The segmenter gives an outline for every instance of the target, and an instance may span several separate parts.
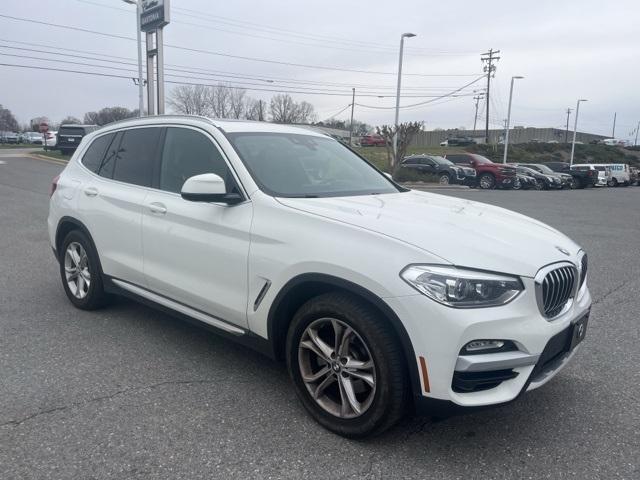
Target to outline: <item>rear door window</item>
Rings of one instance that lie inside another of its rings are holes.
[[[81,163],[87,168],[93,172],[98,173],[106,152],[115,137],[115,133],[103,135],[93,141],[83,156]]]
[[[116,156],[113,174],[113,179],[130,184],[142,186],[151,186],[152,181],[154,164],[157,157],[158,145],[160,138],[161,128],[157,127],[141,128],[130,129],[123,132],[123,136]]]

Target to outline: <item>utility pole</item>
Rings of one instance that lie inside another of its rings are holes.
[[[354,109],[355,103],[355,88],[356,87],[352,88],[352,94],[351,115],[350,127],[349,138],[349,146],[353,146],[352,140],[353,134]]]
[[[478,95],[473,97],[475,101],[475,106],[474,125],[473,130],[475,135],[476,128],[478,111],[479,101],[483,99],[483,92]]]
[[[637,127],[636,126],[635,137],[634,146],[637,146],[638,144],[638,133],[640,130],[640,122],[639,120]]]
[[[569,108],[568,107],[566,112],[567,114],[566,126],[565,135],[565,142],[563,143],[568,143],[569,122],[569,120],[570,114],[572,110]]]
[[[615,130],[616,122],[617,112],[614,112],[613,126],[612,133],[612,138],[616,139],[615,138]]]
[[[486,112],[485,135],[485,142],[489,145],[489,111],[490,89],[490,85],[491,79],[494,74],[496,67],[492,62],[497,61],[501,58],[495,55],[501,52],[500,51],[491,49],[487,52],[481,54],[481,61],[486,63],[484,70],[487,74],[486,102]]]

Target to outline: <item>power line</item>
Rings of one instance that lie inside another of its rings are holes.
[[[458,95],[455,94],[484,78],[484,74],[474,80],[460,87],[453,91],[424,102],[421,102],[409,105],[400,106],[399,108],[404,109],[416,107],[431,103],[443,98],[450,97],[465,97],[473,95],[473,93]],[[356,105],[367,108],[378,109],[395,109],[395,106],[388,107],[376,106],[365,105],[356,103]]]
[[[136,73],[127,68],[118,67],[68,60],[54,59],[28,55],[22,55],[3,53],[0,52],[0,56],[5,56],[22,59],[61,63],[89,67],[93,67],[128,72],[135,76]],[[331,94],[339,94],[345,96],[349,95],[344,90],[326,89],[307,87],[291,87],[284,85],[273,84],[272,87],[289,88],[297,88],[290,93]],[[166,68],[167,71],[177,71],[178,73],[167,73],[167,76],[181,78],[189,78],[195,80],[215,81],[217,78],[205,78],[192,75],[197,72],[182,71],[170,68]],[[240,88],[249,90],[266,91],[270,90],[252,88],[255,86],[263,87],[264,83],[255,83],[235,80],[234,88]],[[364,97],[391,98],[395,95],[372,92],[364,92],[360,95]],[[438,97],[438,95],[428,94],[419,94],[417,95],[403,95],[402,98],[425,98]],[[189,75],[180,75],[179,73],[192,73]],[[0,48],[4,48],[0,44]]]
[[[37,49],[0,45],[0,48],[40,53],[59,56],[119,64],[133,66],[138,66],[134,59],[123,57],[119,57],[92,52],[88,52],[80,50],[68,50],[73,52],[87,53],[92,56],[70,54],[59,52],[64,47],[55,47],[57,51],[52,51]],[[236,78],[248,80],[257,80],[262,82],[275,83],[275,79],[268,78],[257,76],[249,76],[227,72],[213,71],[196,67],[192,67],[170,64],[166,64],[166,70],[177,71],[183,73],[205,74],[209,76]],[[334,83],[310,82],[282,79],[278,83],[306,84],[332,87],[337,86],[352,87],[353,84],[341,83]],[[33,46],[40,46],[50,49],[55,48],[46,45],[0,39],[0,42],[8,42]],[[384,90],[385,89],[392,90],[396,87],[390,86],[380,86],[371,85],[359,87],[366,89]],[[408,87],[407,89],[418,91],[449,88],[442,86],[440,87]],[[113,60],[107,60],[95,57],[97,56],[105,56],[129,61]],[[188,70],[188,68],[193,68],[196,70]],[[303,88],[295,86],[290,88]],[[172,67],[182,67],[181,69]],[[48,61],[52,59],[45,59]]]
[[[276,38],[243,31],[237,31],[190,22],[182,20],[172,20],[172,23],[190,26],[248,37],[306,46],[364,53],[397,55],[396,48],[388,47],[374,47],[375,50],[363,48],[357,48],[341,46],[329,45],[323,40],[316,40],[300,33],[299,37],[317,42],[321,41],[326,43],[308,43],[288,38]],[[218,20],[209,19],[207,14],[199,13],[200,14],[179,13],[177,14],[197,19],[201,21],[209,22],[226,25],[231,27],[248,29],[248,27]],[[116,7],[86,0],[75,0],[83,3],[113,10],[129,15],[131,14],[130,10],[124,8]],[[434,56],[442,56],[449,55],[466,56],[473,55],[471,53],[436,52],[438,53],[408,53],[409,55],[429,57]],[[286,35],[291,38],[291,34],[287,34],[276,32],[272,32],[263,29],[264,32],[277,35]],[[250,29],[255,31],[255,26]],[[182,10],[178,8],[173,10]]]
[[[195,48],[185,47],[176,45],[164,44],[165,47],[191,52],[237,59],[240,60],[250,61],[303,68],[333,71],[368,74],[373,75],[396,75],[396,72],[384,72],[317,65],[306,64],[274,60],[230,54]],[[36,24],[97,35],[113,38],[131,41],[137,41],[134,38],[120,35],[103,32],[72,26],[7,15],[0,14],[0,18],[5,18],[11,20]],[[404,73],[408,76],[423,77],[446,77],[473,76],[473,74],[430,74]]]

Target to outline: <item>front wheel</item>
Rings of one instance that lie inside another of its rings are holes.
[[[481,189],[491,189],[495,188],[496,184],[496,182],[495,178],[492,174],[488,173],[484,173],[480,175],[478,182]]]
[[[449,174],[445,173],[439,176],[439,184],[442,185],[449,185],[450,183],[450,178]]]
[[[522,183],[518,180],[516,179],[513,184],[512,188],[514,189],[512,190],[519,190],[523,189],[523,187]]]
[[[409,384],[402,349],[384,317],[367,304],[347,294],[336,292],[321,295],[309,301],[298,310],[293,319],[287,337],[287,366],[298,396],[307,410],[316,421],[326,428],[345,437],[358,438],[380,433],[396,423],[404,415]]]

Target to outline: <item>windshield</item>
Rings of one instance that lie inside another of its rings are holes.
[[[492,164],[493,162],[489,159],[483,156],[475,154],[472,154],[472,157],[480,164]]]
[[[545,165],[539,164],[535,164],[537,165],[533,165],[533,167],[545,174],[554,174],[555,172]]]
[[[299,134],[288,134],[269,132],[227,133],[228,138],[256,182],[262,190],[271,195],[285,197],[320,197],[396,193],[400,191],[387,177],[370,164],[343,145],[330,138]]]
[[[451,166],[455,165],[450,161],[443,157],[439,156],[432,156],[428,157],[430,158],[438,164],[443,165]]]

